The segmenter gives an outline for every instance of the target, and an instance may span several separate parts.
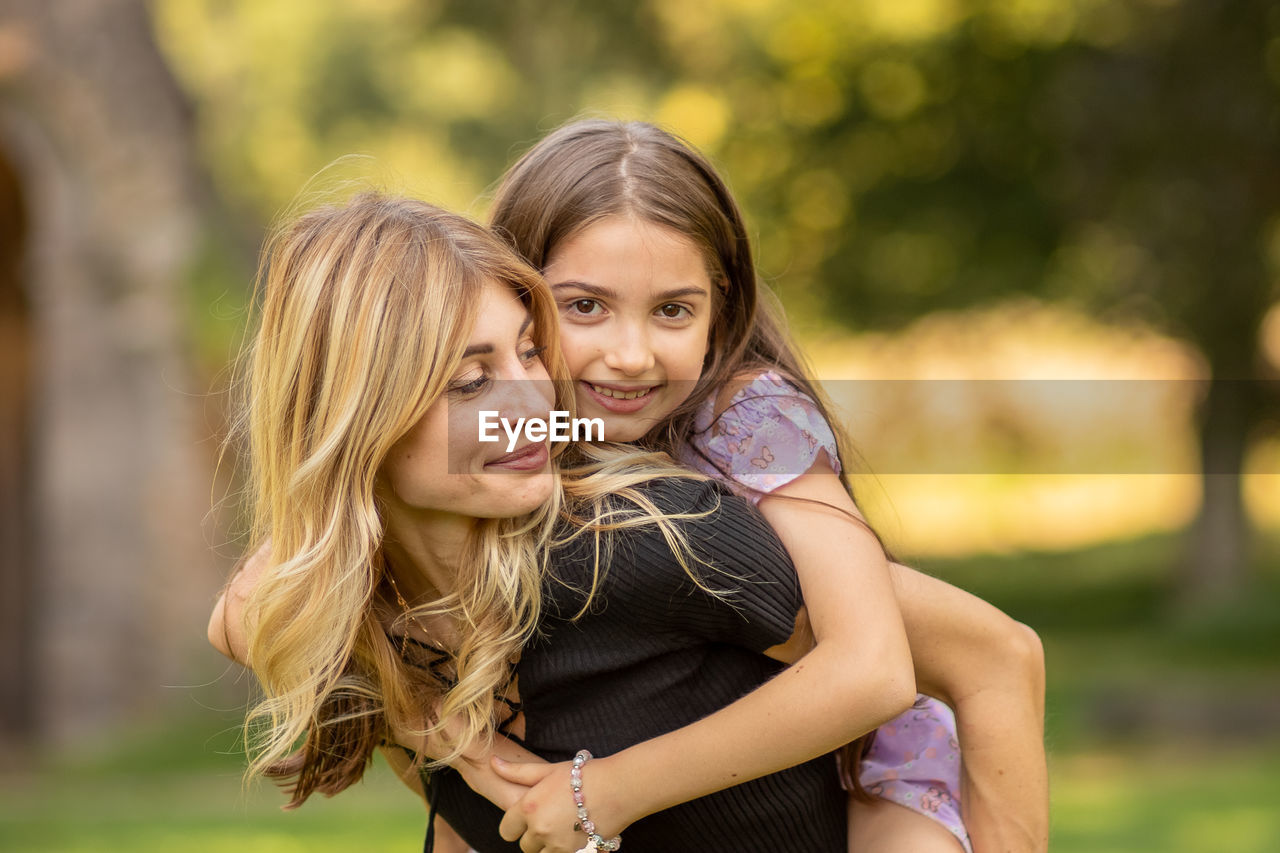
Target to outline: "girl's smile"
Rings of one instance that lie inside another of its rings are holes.
[[[579,415],[604,419],[606,440],[628,442],[638,440],[676,409],[688,396],[700,376],[707,349],[713,310],[713,285],[704,259],[693,242],[672,229],[629,216],[609,216],[583,228],[552,251],[544,272],[560,307],[562,349],[575,383]]]
[[[644,408],[653,398],[655,391],[664,386],[660,385],[650,385],[629,387],[618,385],[609,385],[580,381],[578,396],[580,400],[583,393],[591,395],[599,406],[612,412],[620,414],[633,414]]]

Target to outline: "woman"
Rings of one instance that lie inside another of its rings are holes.
[[[250,354],[244,414],[255,541],[273,541],[276,561],[261,573],[247,602],[248,654],[267,695],[249,722],[261,721],[263,737],[250,770],[295,778],[293,805],[317,790],[333,793],[357,779],[373,746],[396,734],[407,738],[434,729],[433,720],[451,723],[439,757],[449,759],[491,731],[513,658],[529,638],[538,619],[541,556],[537,539],[555,517],[558,495],[546,444],[526,444],[512,451],[479,442],[471,424],[478,406],[543,417],[552,403],[552,383],[538,355],[555,339],[554,319],[541,281],[467,220],[409,200],[367,196],[303,216],[269,243],[260,276],[262,324]],[[450,647],[449,677],[420,677],[405,665],[413,640],[427,640]],[[408,610],[406,600],[432,602],[429,608]],[[305,734],[306,747],[295,753],[292,745]]]

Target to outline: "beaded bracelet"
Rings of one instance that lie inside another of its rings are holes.
[[[588,843],[576,853],[592,853],[592,851],[617,851],[621,845],[621,837],[617,836],[607,840],[597,833],[595,825],[589,818],[584,802],[581,772],[583,765],[593,757],[588,750],[583,749],[578,751],[573,760],[570,777],[572,791],[577,810],[578,821],[574,826],[574,831],[584,831],[588,837]]]

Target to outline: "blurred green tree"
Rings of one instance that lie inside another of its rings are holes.
[[[836,315],[860,325],[893,324],[941,307],[961,306],[1022,291],[1076,302],[1104,316],[1146,322],[1195,344],[1213,377],[1201,410],[1202,503],[1179,581],[1179,595],[1189,603],[1238,593],[1245,579],[1248,526],[1241,495],[1241,472],[1249,442],[1262,421],[1267,376],[1275,377],[1260,348],[1260,324],[1275,295],[1278,270],[1267,261],[1280,221],[1280,9],[1270,5],[1184,0],[1170,3],[985,4],[945,35],[911,48],[883,43],[849,70],[856,81],[844,111],[819,137],[820,147],[806,162],[848,163],[862,185],[850,188],[842,207],[857,212],[856,227],[827,244],[814,277]]]

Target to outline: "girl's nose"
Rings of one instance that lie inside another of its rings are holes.
[[[652,369],[656,362],[654,354],[647,335],[640,329],[631,328],[620,331],[620,335],[606,351],[603,360],[607,367],[629,376],[638,376]]]

